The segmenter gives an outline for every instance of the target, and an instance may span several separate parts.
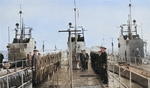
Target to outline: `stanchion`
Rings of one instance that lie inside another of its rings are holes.
[[[131,79],[131,70],[130,73],[130,88],[132,88]]]
[[[135,59],[135,66],[136,64],[136,57],[134,57]]]
[[[22,74],[22,86],[23,84],[23,72]],[[24,88],[24,86],[21,87]]]
[[[8,75],[7,76],[7,88],[9,88],[9,86]]]
[[[114,61],[113,63],[113,87],[114,85]]]
[[[148,88],[150,88],[150,78],[148,76]]]
[[[120,80],[120,65],[119,68],[119,88],[121,88],[120,85],[121,81]]]

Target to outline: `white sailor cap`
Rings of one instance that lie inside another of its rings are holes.
[[[106,47],[102,46],[100,46],[100,48],[107,49]]]
[[[85,51],[87,50],[84,48],[80,50]]]

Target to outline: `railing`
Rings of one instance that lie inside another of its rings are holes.
[[[137,62],[137,58],[135,57],[131,57],[133,58],[129,60],[131,61],[126,62],[128,61],[124,61],[120,59],[121,57],[113,55],[110,56],[110,54],[108,58],[109,60],[108,66],[107,64],[109,70],[107,71],[109,74],[108,73],[109,77],[113,77],[113,83],[115,79],[117,82],[118,80],[118,84],[120,84],[116,86],[121,88],[123,87],[128,88],[132,88],[132,84],[136,84],[135,83],[131,81],[135,81],[143,87],[146,88],[144,87],[148,88],[150,87],[150,83],[149,76],[138,74],[140,73],[135,72],[130,68],[132,67],[133,69],[133,66],[128,66],[132,64],[136,64]],[[97,58],[96,54],[95,56],[92,56],[90,57],[94,59],[92,60],[96,60],[96,63],[94,64],[99,65],[99,62],[98,60],[101,58]],[[123,76],[129,79],[128,82],[130,83],[126,84],[124,81],[120,80],[124,77],[121,76]],[[101,71],[100,70],[99,66],[96,66],[96,68],[95,67],[94,65],[93,69],[99,69],[97,70]],[[139,63],[142,65],[142,62],[141,58],[138,58]],[[122,66],[121,67],[119,63],[118,65],[118,62],[123,63],[125,64]],[[142,81],[141,83],[138,79],[139,76]],[[118,77],[115,77],[115,75],[117,75],[118,73]],[[150,74],[150,72],[148,73],[146,74]],[[113,85],[114,87],[114,82]],[[93,53],[92,55],[94,55]],[[99,71],[98,73],[100,73]],[[112,72],[109,72],[110,71]],[[143,82],[145,83],[142,83]]]
[[[115,75],[114,67],[115,63],[108,63],[108,68],[111,64],[113,66],[112,70],[112,74],[111,72],[108,72],[109,78],[110,76],[113,77],[113,86],[115,86],[114,81],[115,83],[114,79],[115,80],[119,82],[119,86],[117,87],[121,88],[121,84],[124,88],[128,88],[128,86],[124,84],[121,80],[121,74],[125,71],[121,72],[120,67],[119,65],[119,70],[118,68],[119,72],[118,74],[119,76],[118,77],[119,79],[116,78]],[[130,83],[131,83],[131,82],[130,81]]]
[[[149,79],[150,75],[150,72],[149,72],[145,70],[146,72],[145,73],[143,72],[144,70],[140,72],[144,73],[142,74],[135,72],[131,69],[129,68],[127,63],[123,66],[126,68],[122,68],[119,64],[117,64],[115,59],[117,59],[115,56],[114,59],[109,61],[111,63],[108,63],[108,67],[109,66],[113,67],[110,69],[112,69],[109,75],[112,77],[113,77],[113,82],[114,80],[114,79],[118,81],[119,83],[119,88],[122,84],[123,87],[128,88],[132,88],[133,85],[131,84],[135,82],[131,82],[133,81],[138,81],[137,84],[138,84],[147,88],[150,88],[150,77]],[[123,74],[128,74],[128,77],[127,77],[129,80],[129,84],[128,85],[122,82],[120,78]],[[138,66],[135,64],[137,64],[137,60],[136,57],[132,57],[132,62],[130,59],[130,65],[133,65]],[[135,75],[139,75],[136,77],[138,77],[141,79],[135,80]],[[145,80],[143,81],[142,82],[143,85],[141,85],[138,80]],[[118,77],[117,78],[114,76],[116,72],[117,70]],[[141,61],[140,64],[141,62],[141,66],[142,64],[142,60],[140,60],[141,58],[138,60],[139,61]],[[139,68],[137,67],[135,68],[137,69]],[[134,68],[133,66],[130,67]],[[124,72],[129,71],[126,73]],[[117,65],[117,69],[116,67]]]
[[[10,88],[11,86],[11,88],[15,87],[13,88],[19,87],[17,88],[22,88],[28,83],[32,81],[32,84],[33,82],[34,86],[36,86],[41,83],[47,79],[47,78],[52,76],[59,66],[61,59],[61,54],[60,52],[58,53],[54,53],[45,55],[39,58],[38,63],[39,61],[38,66],[38,68],[34,71],[31,70],[32,67],[31,68],[31,63],[32,61],[28,59],[24,60],[17,61],[4,63],[0,63],[0,64],[4,66],[4,69],[1,69],[0,76],[1,76],[0,79],[0,87],[3,88]],[[26,73],[29,73],[24,71],[26,71],[26,68],[28,72],[30,69],[30,77],[32,74],[32,78],[28,79],[28,76],[27,78]],[[17,77],[20,77],[19,80],[19,83],[15,82],[18,84],[16,84],[10,81],[17,81],[14,79],[18,79]],[[20,74],[18,75],[15,74]],[[14,76],[11,75],[16,75]]]
[[[2,64],[2,68],[0,68],[1,72],[0,76],[2,76],[10,73],[15,72],[18,70],[20,70],[25,68],[28,69],[25,67],[29,67],[25,64],[27,64],[28,60],[18,60],[20,61],[8,62],[0,63],[1,66]],[[5,71],[6,68],[7,71]]]
[[[27,69],[29,68],[26,68],[26,64],[27,60],[21,60],[19,61],[9,62],[5,63],[1,63],[2,66],[3,64],[3,68],[1,68],[0,75],[0,87],[3,88],[11,88],[9,87],[13,88],[20,87],[18,86],[22,85],[22,88],[23,88],[24,84],[25,84],[31,81],[32,80],[31,75],[31,70],[30,73]]]

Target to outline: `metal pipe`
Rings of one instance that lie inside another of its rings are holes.
[[[8,43],[10,43],[10,34],[9,25],[8,28]]]
[[[27,84],[32,81],[32,79],[28,81],[24,83],[22,83],[24,84],[18,87],[19,88],[23,88],[21,87]]]
[[[7,88],[9,88],[8,76],[7,74]]]
[[[114,54],[113,49],[113,37],[112,40],[112,56]]]
[[[130,73],[130,88],[132,88],[131,79],[131,70]]]
[[[55,75],[53,70],[53,88],[55,88],[55,76],[54,78]],[[55,66],[54,64],[54,68],[55,70]]]
[[[74,7],[75,20],[75,60],[77,60],[77,24],[76,13],[77,13],[76,10],[77,12],[76,4],[75,0],[74,1],[74,5],[75,9]]]
[[[113,87],[114,85],[114,62],[113,64]]]
[[[22,74],[22,86],[23,84],[23,72]],[[24,86],[21,87],[24,88]]]
[[[121,83],[120,78],[120,65],[119,67],[119,88],[121,88],[120,85],[120,81]]]
[[[72,81],[73,72],[72,71],[72,49],[71,36],[71,32],[69,30],[70,40],[69,38],[70,48],[70,78],[71,88],[73,88]]]

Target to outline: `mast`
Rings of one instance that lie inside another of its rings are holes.
[[[128,24],[128,30],[129,34],[128,32],[129,39],[133,39],[132,34],[132,23],[131,12],[131,8],[132,4],[131,6],[131,0],[130,1],[129,7],[129,11]]]
[[[8,43],[10,43],[10,34],[9,25],[8,28]]]
[[[22,13],[21,8],[21,4],[20,6],[20,12],[19,10],[20,18],[20,24],[21,34],[20,38],[21,40],[20,39],[21,43],[23,39],[23,34],[24,32],[23,27],[23,23],[21,21],[21,15]],[[22,25],[21,26],[21,24],[22,24]]]
[[[21,38],[18,39],[19,43],[23,43],[23,41],[26,37],[27,34],[30,39],[31,38],[31,34],[32,28],[30,27],[25,27],[25,25],[23,19],[24,18],[20,18],[22,17],[21,4],[20,6],[20,12],[19,10],[20,20],[20,24],[18,23],[16,23],[16,29],[15,27],[16,34],[15,36],[16,40],[18,36]],[[29,29],[27,30],[30,32],[26,33],[25,29]],[[18,29],[20,29],[19,33],[18,34]],[[20,26],[19,27],[19,25],[20,25]]]
[[[20,18],[20,29],[21,27],[21,15],[22,13],[21,8],[21,4],[20,6],[20,12],[19,10]]]
[[[21,36],[20,36],[21,42],[23,41],[23,38],[24,38],[24,28],[23,28],[23,21],[22,21],[22,27],[20,29],[21,29]],[[22,19],[23,20],[23,19]]]
[[[76,29],[77,31],[77,27],[76,14],[77,16],[76,11],[77,11],[76,4],[75,0],[74,1],[74,8],[75,20],[75,60],[77,57],[77,34],[76,31],[77,33]]]
[[[44,39],[43,41],[43,53],[44,51]]]

